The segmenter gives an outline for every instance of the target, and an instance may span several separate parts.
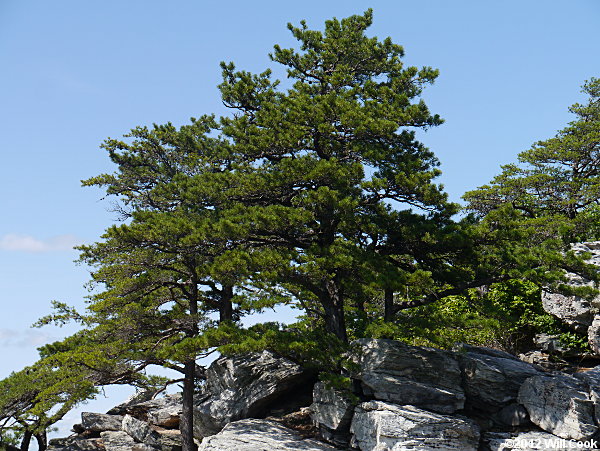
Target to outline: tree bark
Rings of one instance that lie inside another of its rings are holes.
[[[335,281],[328,280],[325,284],[325,291],[321,299],[321,302],[324,309],[326,331],[333,334],[344,343],[348,343],[347,333],[345,323],[344,312],[343,297]]]
[[[386,288],[384,292],[384,322],[392,322],[395,314],[394,307],[394,293],[392,289]]]
[[[48,445],[47,439],[47,435],[46,431],[44,431],[39,433],[35,434],[35,436],[38,446],[38,451],[44,451],[47,449]]]
[[[32,432],[29,431],[25,431],[23,437],[21,441],[20,448],[21,451],[28,451],[31,441],[32,436],[33,436]]]
[[[196,366],[195,355],[191,355],[184,364],[184,378],[182,398],[182,414],[180,418],[180,430],[182,438],[182,451],[196,451],[197,448],[194,442],[193,416]],[[187,337],[198,337],[199,331],[197,320],[198,312],[198,299],[197,284],[194,280],[193,287],[193,295],[189,302],[189,312],[193,322],[191,326],[186,333]]]
[[[229,285],[223,286],[221,292],[220,309],[219,322],[232,321],[233,319],[233,305],[232,301],[233,297],[233,286]]]
[[[193,429],[193,405],[195,374],[195,368],[196,364],[194,359],[190,359],[185,364],[185,368],[182,398],[183,403],[182,410],[182,414],[180,420],[180,429],[182,437],[182,451],[195,451],[197,448],[194,442]]]

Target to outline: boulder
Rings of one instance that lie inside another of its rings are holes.
[[[271,420],[247,419],[230,423],[224,427],[222,431],[216,435],[203,439],[198,451],[278,451],[291,450],[314,451],[336,451],[335,447],[310,439],[304,439],[293,431]]]
[[[463,386],[466,397],[466,408],[471,412],[487,414],[495,412],[516,401],[521,383],[531,377],[542,373],[530,364],[524,362],[507,353],[489,353],[486,348],[477,348],[472,346],[459,351],[457,355],[463,378]]]
[[[113,408],[108,411],[109,414],[123,415],[128,414],[138,419],[146,421],[151,424],[167,428],[177,428],[179,425],[179,419],[182,408],[182,398],[180,393],[178,393],[138,403],[133,403],[129,401]]]
[[[160,447],[161,451],[181,451],[182,441],[181,434],[180,430],[170,429],[157,428],[156,431],[159,435],[160,441]]]
[[[574,330],[580,332],[586,332],[594,318],[593,311],[597,310],[600,305],[600,297],[595,298],[591,302],[578,296],[567,296],[557,293],[553,293],[544,291],[542,294],[542,303],[545,310],[549,313],[557,317]],[[572,250],[576,253],[590,253],[591,255],[587,262],[600,267],[600,241],[595,242],[585,242],[572,245]],[[572,286],[593,286],[593,282],[574,273],[567,273],[567,283]]]
[[[123,431],[107,431],[99,433],[100,435],[106,451],[131,451],[136,444],[134,440],[130,435]]]
[[[480,435],[478,426],[472,421],[464,417],[443,415],[427,411],[411,406],[401,406],[379,401],[371,401],[357,405],[351,428],[353,445],[363,451],[414,450],[443,450],[474,451],[478,449]]]
[[[310,407],[311,417],[319,430],[321,437],[327,441],[339,446],[343,446],[348,444],[350,437],[350,426],[356,402],[351,399],[350,396],[332,388],[326,388],[325,383],[319,382],[315,384],[313,391],[313,403]]]
[[[461,372],[455,356],[452,352],[429,348],[410,346],[398,341],[382,339],[359,339],[354,344],[357,348],[357,361],[359,369],[355,377],[360,381],[365,395],[376,399],[404,405],[411,405],[442,413],[452,413],[464,407],[465,395],[461,385]]]
[[[600,355],[600,315],[594,315],[592,322],[588,329],[588,342],[591,348],[595,354]]]
[[[592,437],[598,429],[594,421],[594,406],[589,394],[587,384],[577,378],[565,375],[550,376],[542,375],[532,377],[523,383],[519,392],[518,400],[528,411],[531,421],[544,430],[562,438],[569,439],[582,440]]]
[[[137,419],[127,414],[124,417],[122,423],[122,430],[128,434],[137,442],[143,443],[154,446],[160,446],[161,442],[159,434],[152,429],[148,423]]]
[[[574,449],[568,445],[574,444],[573,443],[551,434],[537,431],[514,433],[500,432],[490,432],[482,434],[482,451],[545,451],[549,450],[558,451],[565,451]]]
[[[75,436],[76,437],[60,438],[54,438],[49,440],[48,446],[47,450],[64,451],[99,451],[105,449],[101,439],[95,438],[88,439]]]
[[[275,406],[278,410],[278,414],[290,412],[300,407],[309,405],[312,399],[312,389],[316,376],[314,372],[306,370],[295,363],[267,351],[263,352],[219,359],[212,363],[206,373],[205,395],[194,407],[194,426],[196,438],[200,439],[217,433],[229,422],[246,418],[260,418],[269,415]]]
[[[542,294],[542,304],[545,311],[555,316],[575,331],[580,332],[586,332],[588,327],[592,324],[593,316],[591,312],[591,305],[589,301],[579,296],[572,295],[568,296],[558,293],[552,293],[544,291]],[[572,276],[567,283],[574,284],[579,280]]]
[[[82,423],[82,427],[86,430],[94,432],[111,431],[120,431],[123,417],[119,415],[114,415],[86,412],[82,412],[81,415]]]
[[[588,370],[575,373],[573,376],[583,382],[589,392],[591,401],[593,402],[594,408],[594,413],[597,423],[600,424],[600,365]]]

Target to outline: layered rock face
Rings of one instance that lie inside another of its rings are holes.
[[[436,450],[492,451],[511,450],[588,449],[600,435],[600,366],[590,371],[570,375],[543,370],[501,351],[464,345],[452,352],[412,346],[390,340],[363,339],[354,343],[355,369],[353,391],[315,381],[315,374],[292,362],[269,352],[219,359],[209,367],[207,381],[198,396],[196,414],[199,449],[206,451],[255,450],[259,451],[296,450],[316,451],[338,449],[367,451]],[[83,413],[81,424],[74,427],[79,433],[65,439],[52,439],[49,445],[52,450],[175,451],[181,450],[181,438],[178,430],[182,399],[178,394],[158,399],[129,402],[113,408],[106,414]]]
[[[260,450],[271,451],[295,450],[308,451],[333,451],[338,449],[313,439],[303,439],[300,435],[276,422],[267,420],[247,419],[230,423],[217,435],[203,439],[198,451],[222,451],[226,450],[247,451],[256,451]]]
[[[280,424],[269,422],[242,423],[235,420],[251,418],[263,418],[269,415],[284,415],[312,402],[313,385],[316,381],[316,373],[269,352],[265,352],[229,358],[221,358],[211,364],[207,372],[206,382],[197,398],[194,414],[195,439],[207,449],[246,449],[250,450],[269,449],[329,450],[334,448],[321,442],[308,440]],[[49,450],[106,450],[110,451],[145,450],[177,451],[181,449],[181,436],[178,430],[182,408],[181,395],[177,394],[161,398],[147,400],[144,395],[137,396],[130,401],[113,408],[106,414],[82,412],[82,423],[73,427],[78,434],[65,439],[51,439]],[[250,436],[236,441],[232,435],[250,432],[253,427],[257,428]],[[210,441],[204,439],[220,432],[226,425],[228,429]],[[287,448],[274,446],[279,440],[293,447]],[[266,437],[267,433],[273,433],[273,438]]]
[[[367,396],[401,405],[411,405],[442,413],[452,413],[464,407],[465,395],[461,383],[461,372],[457,361],[452,353],[435,349],[410,346],[394,340],[380,340],[360,339],[355,344],[358,354],[359,373],[355,377],[362,383],[363,391]]]
[[[413,406],[401,406],[380,401],[369,401],[357,406],[351,425],[352,439],[352,446],[361,450],[369,450],[376,451],[410,449],[427,449],[465,451],[477,451],[479,443],[480,435],[479,427],[471,420],[456,416],[443,415],[424,410]]]
[[[119,451],[133,450],[142,451],[148,450],[177,451],[181,450],[181,435],[178,429],[181,409],[181,396],[177,394],[164,397],[159,399],[138,403],[126,403],[112,409],[106,414],[84,412],[80,415],[83,421],[72,428],[77,434],[67,438],[50,440],[49,449],[70,451],[83,450],[96,450]],[[175,418],[172,412],[177,412]]]
[[[290,412],[312,401],[312,386],[316,380],[316,374],[288,360],[276,356],[270,352],[265,351],[259,354],[253,354],[229,358],[221,358],[211,364],[207,372],[205,385],[203,393],[195,407],[194,416],[195,437],[199,439],[216,434],[226,425],[233,421],[246,418],[266,417],[274,409]]]

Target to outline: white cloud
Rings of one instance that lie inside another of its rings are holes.
[[[73,235],[66,234],[52,237],[45,240],[42,240],[29,235],[15,234],[7,234],[0,237],[0,250],[11,251],[17,251],[35,253],[70,250],[77,245],[83,242]]]
[[[10,329],[0,329],[0,347],[7,347],[28,348],[37,347],[55,341],[57,338],[41,331],[28,329],[23,331],[17,331]]]

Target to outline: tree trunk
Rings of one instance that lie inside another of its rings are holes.
[[[195,355],[191,355],[184,364],[184,378],[182,398],[182,414],[180,418],[180,430],[182,438],[182,451],[196,451],[197,448],[194,442],[193,427],[193,420],[196,362]],[[199,330],[197,321],[198,313],[198,299],[197,284],[194,280],[193,287],[193,295],[189,302],[189,312],[193,322],[190,328],[185,335],[190,338],[199,336]]]
[[[25,431],[20,445],[20,450],[23,451],[28,451],[31,441],[32,436],[33,436],[32,432],[28,431]]]
[[[195,359],[186,361],[184,371],[183,398],[182,414],[180,420],[180,430],[182,437],[182,451],[194,451],[197,449],[194,442],[193,429],[193,409],[195,373]]]
[[[384,322],[392,322],[394,317],[394,293],[392,289],[386,288],[384,292]]]
[[[35,434],[35,436],[38,446],[38,451],[45,451],[47,448],[48,444],[47,439],[47,435],[46,431],[44,431],[39,433]]]
[[[333,334],[344,343],[348,343],[347,333],[345,323],[344,312],[343,297],[335,281],[329,281],[325,282],[325,292],[321,299],[325,315],[325,323],[326,331]]]
[[[232,321],[233,319],[233,305],[232,301],[233,297],[233,286],[229,285],[226,285],[222,287],[221,293],[219,322]]]

